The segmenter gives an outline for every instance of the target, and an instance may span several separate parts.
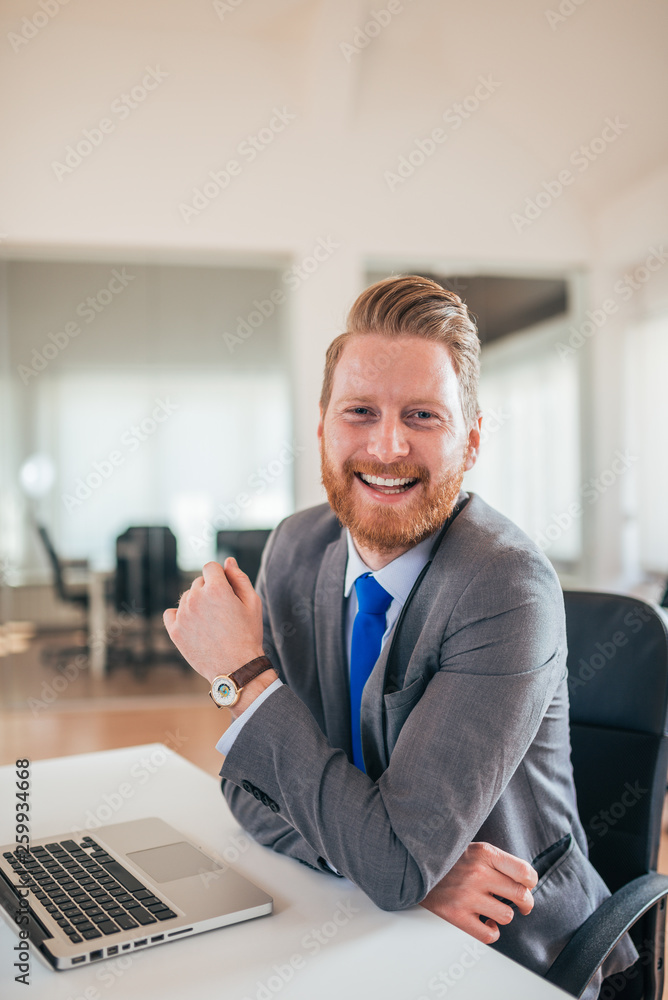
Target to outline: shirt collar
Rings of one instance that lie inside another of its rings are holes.
[[[344,596],[348,598],[355,581],[361,574],[371,573],[380,585],[395,599],[404,605],[420,573],[429,560],[429,555],[438,531],[429,536],[421,542],[393,560],[380,570],[372,571],[364,562],[355,547],[350,531],[346,529],[348,552],[344,588]]]

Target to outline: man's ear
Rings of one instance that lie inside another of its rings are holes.
[[[465,469],[468,471],[475,465],[479,452],[481,441],[481,437],[482,413],[479,413],[474,423],[469,432]]]
[[[322,405],[320,403],[319,408],[319,421],[317,429],[317,438],[320,445],[322,441],[323,429],[324,413]]]

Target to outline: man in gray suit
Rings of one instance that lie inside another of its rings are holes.
[[[256,591],[234,562],[210,563],[164,620],[171,637],[194,668],[211,681],[215,704],[231,706],[234,721],[221,740],[223,791],[239,822],[260,842],[322,871],[347,876],[383,909],[396,910],[419,903],[542,975],[575,931],[610,893],[587,859],[586,839],[577,812],[570,762],[564,611],[560,584],[550,564],[535,544],[506,518],[461,488],[464,472],[476,463],[482,420],[478,409],[479,340],[462,300],[428,279],[408,275],[379,282],[362,293],[349,314],[347,329],[328,348],[318,430],[323,482],[330,503],[297,513],[280,524],[268,539]],[[603,976],[626,969],[638,956],[626,938],[604,964]],[[602,980],[598,973],[585,996],[596,997]]]

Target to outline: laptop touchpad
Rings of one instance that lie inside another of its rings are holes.
[[[161,883],[202,874],[202,873],[219,870],[221,866],[208,857],[192,845],[186,842],[176,843],[145,850],[127,853],[127,857],[136,865],[145,871],[154,881]]]

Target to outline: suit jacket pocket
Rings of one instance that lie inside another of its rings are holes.
[[[419,676],[416,680],[401,690],[384,695],[385,718],[386,722],[385,729],[386,748],[388,755],[391,754],[400,732],[410,713],[421,697],[426,687],[425,677]]]
[[[538,881],[531,893],[535,893],[566,859],[574,848],[574,839],[570,833],[565,835],[534,858],[531,863],[538,875]]]

